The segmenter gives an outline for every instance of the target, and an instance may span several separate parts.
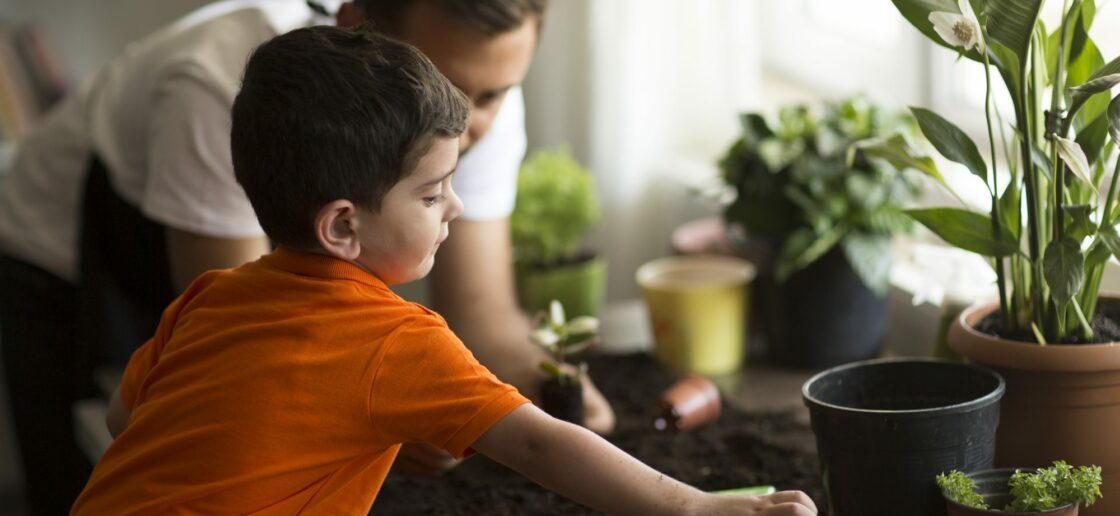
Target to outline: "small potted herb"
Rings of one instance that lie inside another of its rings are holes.
[[[936,480],[948,505],[948,516],[967,516],[1011,513],[1020,514],[1045,514],[1049,516],[1077,515],[1080,506],[1091,506],[1101,495],[1101,468],[1097,466],[1083,466],[1075,468],[1062,461],[1055,461],[1051,467],[1039,469],[993,469],[966,474],[956,470],[938,475]]]
[[[515,205],[509,220],[518,294],[522,307],[531,312],[547,309],[549,301],[559,299],[573,316],[596,316],[605,296],[606,260],[583,247],[585,236],[602,220],[591,174],[574,159],[565,146],[557,149],[535,151],[524,163],[519,174]]]
[[[599,325],[598,319],[588,316],[580,316],[568,321],[562,304],[556,300],[551,300],[548,312],[540,312],[536,317],[531,339],[550,353],[551,360],[542,361],[539,366],[544,371],[549,374],[549,378],[542,384],[541,395],[542,409],[554,417],[571,422],[579,423],[583,420],[582,375],[586,374],[586,363],[572,364],[568,362],[569,357],[586,349],[596,342]]]

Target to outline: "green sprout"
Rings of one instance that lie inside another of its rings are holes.
[[[1070,466],[1065,462],[1060,460],[1054,462],[1050,468],[1041,468],[1032,473],[1018,470],[1008,480],[1009,491],[1014,499],[1002,511],[1011,513],[1044,511],[1075,503],[1090,507],[1102,494],[1100,490],[1101,478],[1101,466],[1083,466],[1076,468]],[[976,486],[973,480],[959,471],[953,470],[947,474],[943,473],[936,476],[936,482],[948,498],[961,505],[979,509],[991,509],[975,490]]]
[[[982,496],[975,492],[976,485],[973,480],[960,471],[954,470],[947,474],[944,473],[937,475],[936,480],[937,484],[945,493],[948,498],[957,503],[969,507],[979,509],[989,509],[989,507],[984,501]]]
[[[563,382],[579,378],[586,368],[586,364],[579,364],[574,373],[568,372],[569,366],[566,360],[568,356],[585,350],[596,342],[600,323],[596,317],[582,316],[567,321],[562,303],[553,299],[547,312],[540,312],[534,319],[534,329],[529,338],[550,353],[551,360],[542,361],[538,367]]]

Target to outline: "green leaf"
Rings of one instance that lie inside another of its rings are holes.
[[[1109,247],[1104,243],[1103,232],[1099,234],[1101,236],[1090,248],[1086,256],[1085,265],[1086,271],[1094,268],[1108,260],[1113,254]],[[1120,245],[1120,237],[1116,237],[1114,233],[1115,240],[1113,245]]]
[[[1109,132],[1114,142],[1118,145],[1120,145],[1120,94],[1110,102],[1107,112],[1109,127]]]
[[[1072,95],[1091,95],[1109,90],[1114,86],[1120,83],[1120,73],[1115,73],[1087,81],[1077,86],[1071,88]]]
[[[1049,157],[1036,145],[1032,145],[1031,150],[1031,162],[1041,171],[1048,181],[1053,181],[1053,173]]]
[[[936,476],[936,484],[944,491],[948,498],[959,504],[977,509],[989,509],[988,504],[984,502],[984,497],[975,491],[976,487],[975,482],[964,474],[956,470],[952,470],[949,474],[942,473]]]
[[[1077,205],[1067,205],[1063,206],[1063,210],[1067,216],[1066,224],[1065,228],[1067,236],[1077,242],[1081,241],[1086,237],[1094,233],[1096,227],[1091,220],[1092,207],[1087,204],[1081,204]]]
[[[874,235],[862,232],[853,232],[841,241],[841,246],[849,263],[859,276],[865,285],[879,296],[884,296],[889,285],[891,261],[890,244],[890,238],[882,235]]]
[[[847,228],[841,224],[818,237],[811,229],[805,228],[796,231],[787,238],[780,252],[775,272],[776,279],[780,282],[784,282],[791,275],[816,261],[833,247],[847,232]]]
[[[1021,193],[1019,181],[1011,180],[999,200],[999,211],[1001,222],[1009,231],[1017,242],[1021,233],[1022,224],[1021,221]]]
[[[1080,290],[1082,280],[1084,261],[1080,247],[1076,241],[1067,237],[1050,243],[1045,250],[1043,261],[1043,272],[1047,283],[1050,287],[1051,296],[1060,305],[1066,303]]]
[[[562,371],[556,365],[551,362],[543,361],[539,365],[540,369],[555,378],[559,378],[563,376]]]
[[[921,130],[926,137],[943,156],[950,160],[964,165],[987,185],[988,181],[986,165],[978,150],[976,145],[959,127],[933,112],[919,107],[911,107],[910,109],[918,123]]]
[[[753,148],[757,147],[763,140],[773,137],[774,134],[764,117],[755,113],[744,113],[739,116],[742,133],[742,138],[744,142],[748,147]]]
[[[1097,162],[1101,152],[1108,137],[1108,117],[1102,114],[1078,132],[1075,141],[1084,151],[1089,163]]]
[[[1058,154],[1072,172],[1088,185],[1095,191],[1098,190],[1092,180],[1092,173],[1086,156],[1083,150],[1077,143],[1068,139],[1055,136],[1054,139],[1058,146]]]
[[[854,162],[856,153],[861,153],[867,157],[881,159],[898,169],[913,169],[932,178],[947,188],[948,186],[931,158],[921,155],[908,144],[903,136],[899,134],[889,136],[862,140],[855,143],[849,148],[848,159],[849,167]]]
[[[1004,257],[1020,252],[1018,242],[1007,228],[1001,226],[998,240],[993,238],[990,218],[986,215],[966,210],[954,208],[930,208],[909,210],[905,212],[951,245],[985,256],[994,257]]]
[[[1105,226],[1098,234],[1099,240],[1112,255],[1120,259],[1120,234],[1118,234],[1116,228],[1111,226]]]
[[[1085,82],[1090,82],[1109,75],[1120,73],[1120,55],[1100,68],[1088,78]],[[1068,116],[1073,116],[1088,99],[1091,94],[1079,94],[1075,93],[1072,98],[1070,106],[1068,110]]]
[[[1014,52],[1022,63],[1027,61],[1031,35],[1040,11],[1042,0],[988,0],[985,11],[987,17],[987,32],[991,40],[1000,43]]]

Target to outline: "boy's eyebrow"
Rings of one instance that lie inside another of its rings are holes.
[[[424,183],[419,186],[418,189],[426,188],[440,183],[444,181],[448,177],[454,173],[456,169],[453,168],[445,174],[438,178]]]

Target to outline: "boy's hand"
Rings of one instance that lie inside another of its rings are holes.
[[[819,514],[815,504],[803,491],[783,491],[763,496],[743,496],[711,494],[711,507],[703,512],[709,514],[736,514],[756,516],[810,516]]]
[[[453,468],[463,461],[461,459],[457,459],[442,449],[423,443],[404,443],[393,465],[394,470],[402,474],[431,476],[443,473]]]

